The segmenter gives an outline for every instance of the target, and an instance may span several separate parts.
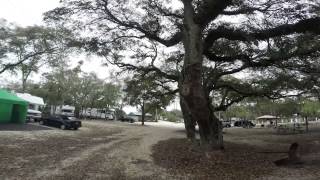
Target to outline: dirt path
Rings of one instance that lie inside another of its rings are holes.
[[[41,170],[38,177],[40,179],[46,178],[51,179],[150,179],[151,177],[154,179],[167,179],[168,175],[165,170],[153,164],[151,157],[151,146],[159,141],[181,135],[175,133],[175,131],[171,129],[161,128],[157,128],[149,126],[142,127],[133,125],[117,124],[116,127],[121,128],[122,132],[110,136],[113,140],[107,143],[98,144],[83,150],[80,153],[73,157],[63,160],[57,168],[53,171],[45,170]]]

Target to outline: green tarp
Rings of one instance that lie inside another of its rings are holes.
[[[24,100],[20,98],[15,95],[4,90],[0,90],[0,123],[25,123],[27,112],[28,104],[29,103]]]

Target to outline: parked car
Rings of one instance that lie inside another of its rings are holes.
[[[64,130],[67,129],[72,129],[76,130],[80,127],[82,126],[81,121],[76,119],[76,118],[63,115],[53,115],[55,116],[50,116],[47,118],[40,118],[42,119],[38,122],[42,125],[44,125],[56,127]]]
[[[123,116],[118,119],[123,122],[126,121],[132,123],[135,121],[134,118],[130,117],[126,115]]]
[[[231,127],[231,122],[229,121],[221,121],[223,128],[227,128]]]
[[[238,127],[251,128],[255,126],[256,125],[251,122],[252,121],[244,120],[239,120],[241,121],[236,121],[234,124],[234,126]]]

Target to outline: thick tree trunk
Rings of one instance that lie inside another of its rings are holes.
[[[186,131],[187,138],[193,142],[195,142],[196,138],[196,132],[195,125],[196,127],[196,122],[192,117],[189,109],[188,106],[182,96],[181,96],[180,100],[180,104],[184,120],[185,127]]]
[[[143,100],[141,108],[142,114],[142,116],[141,120],[142,126],[144,126],[145,118],[145,104]]]
[[[25,75],[22,71],[22,93],[25,93],[26,89],[26,80]]]
[[[76,118],[80,118],[80,108],[81,107],[77,106],[75,108],[74,114]]]
[[[306,115],[305,120],[306,132],[310,131],[309,130],[309,129],[308,125],[309,127],[308,118]]]
[[[203,42],[202,38],[203,28],[196,24],[194,20],[194,11],[192,5],[190,1],[184,1],[184,35],[183,40],[185,52],[184,62],[184,66],[181,75],[180,85],[179,86],[181,99],[185,102],[183,104],[185,111],[188,110],[190,115],[185,115],[186,112],[184,112],[184,116],[188,117],[190,116],[192,120],[190,121],[196,121],[199,127],[200,139],[200,143],[203,148],[207,150],[222,148],[223,147],[222,140],[222,134],[221,132],[218,118],[215,117],[214,113],[209,96],[205,89],[203,85],[202,77],[203,57]],[[187,128],[190,126],[186,124]],[[186,131],[191,130],[191,128]]]
[[[29,69],[23,70],[23,67],[21,72],[22,74],[22,93],[25,93],[27,88],[27,81],[32,71]]]

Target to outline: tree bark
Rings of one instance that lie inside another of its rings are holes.
[[[26,81],[25,74],[22,70],[22,93],[25,93],[26,89]]]
[[[29,68],[25,69],[22,67],[21,66],[22,80],[22,93],[25,93],[27,88],[27,81],[32,71],[33,70],[27,69]]]
[[[22,93],[25,93],[26,91],[26,81],[23,80],[22,85]]]
[[[180,102],[181,110],[183,115],[187,138],[193,142],[197,141],[196,140],[196,132],[195,125],[196,127],[196,122],[192,117],[190,113],[190,111],[185,101],[181,95]]]
[[[77,118],[80,118],[80,107],[79,106],[75,106],[74,116]]]
[[[200,144],[205,150],[209,150],[223,148],[222,139],[222,134],[221,132],[218,118],[215,117],[211,102],[209,97],[209,93],[207,93],[202,81],[203,65],[203,41],[202,37],[203,33],[203,27],[202,27],[194,21],[194,17],[195,13],[191,1],[183,0],[184,6],[184,17],[183,42],[185,51],[184,62],[184,66],[181,72],[180,88],[180,94],[181,98],[185,103],[184,108],[189,110],[190,115],[185,115],[186,112],[184,112],[184,117],[190,116],[192,120],[190,121],[196,121],[199,127],[200,139]],[[185,124],[189,128],[189,124]],[[191,127],[186,131],[191,130]]]
[[[308,125],[309,127],[308,118],[306,115],[305,120],[306,132],[310,131],[309,130],[309,129]]]
[[[142,117],[141,120],[142,126],[144,126],[145,118],[145,104],[143,100],[141,108],[142,114],[141,113]]]

